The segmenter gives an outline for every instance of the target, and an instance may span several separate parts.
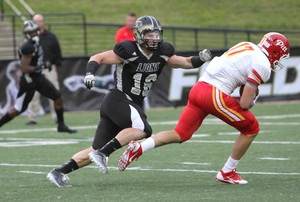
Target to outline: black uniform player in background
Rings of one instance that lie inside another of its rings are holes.
[[[41,94],[48,98],[52,99],[54,101],[55,109],[57,115],[58,121],[58,126],[57,128],[58,132],[63,132],[74,133],[78,132],[74,129],[70,128],[65,125],[63,115],[63,102],[61,94],[53,85],[50,81],[46,79],[42,73],[41,69],[47,69],[51,72],[51,63],[43,61],[43,51],[39,43],[39,39],[40,29],[37,23],[31,20],[23,22],[22,31],[24,34],[26,39],[20,46],[18,51],[20,60],[20,64],[22,72],[23,73],[20,79],[20,88],[18,94],[17,99],[13,108],[9,110],[7,114],[2,117],[0,121],[0,127],[22,113],[22,112],[26,110],[36,90]]]
[[[175,55],[173,46],[169,43],[163,42],[162,31],[160,24],[157,19],[151,16],[143,16],[137,20],[134,26],[134,30],[135,42],[126,40],[116,44],[113,50],[97,54],[91,57],[87,65],[87,72],[84,81],[87,88],[89,89],[93,87],[95,83],[94,73],[100,64],[118,64],[114,73],[115,87],[105,97],[102,102],[100,110],[100,120],[92,146],[75,154],[72,159],[58,168],[52,170],[47,176],[48,179],[60,187],[67,187],[72,186],[65,183],[66,175],[72,171],[90,164],[94,161],[102,173],[109,173],[106,166],[109,155],[116,150],[127,144],[132,140],[139,140],[151,136],[152,132],[152,128],[147,121],[147,117],[142,108],[142,102],[152,87],[152,83],[156,81],[164,66],[167,65],[176,68],[190,69],[199,67],[206,61],[211,59],[211,54],[209,50],[203,50],[198,56],[190,57],[183,57]]]

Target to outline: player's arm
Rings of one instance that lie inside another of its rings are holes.
[[[197,68],[204,64],[207,61],[211,60],[212,56],[210,51],[206,49],[204,50],[199,52],[199,56],[188,57],[184,57],[175,55],[171,56],[167,62],[167,65],[172,67],[175,68],[179,68],[188,69]]]
[[[113,50],[111,50],[109,51],[104,52],[91,56],[90,59],[87,64],[86,71],[86,75],[84,79],[84,83],[87,88],[87,89],[91,89],[94,86],[95,82],[95,76],[94,76],[97,69],[100,64],[111,64],[109,65],[121,63],[125,60],[116,54],[115,54]]]
[[[242,91],[239,93],[241,94],[240,103],[241,108],[245,110],[249,109],[253,107],[257,98],[259,94],[258,87],[254,84],[250,82],[247,82],[244,86]]]
[[[115,54],[113,50],[108,51],[104,52],[91,56],[89,62],[92,61],[94,61],[98,63],[99,64],[111,64],[109,65],[121,63],[124,61],[123,58],[120,57],[116,54]]]
[[[21,57],[20,63],[21,69],[23,73],[31,73],[35,71],[34,66],[32,66],[30,65],[32,58],[32,54],[26,54],[28,55],[23,54]]]
[[[191,59],[193,57],[185,57],[174,55],[170,57],[166,64],[166,65],[170,66],[174,68],[179,68],[188,69],[195,68],[192,66]]]

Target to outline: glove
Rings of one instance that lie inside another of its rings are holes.
[[[88,90],[89,89],[90,89],[94,87],[95,83],[95,76],[91,73],[87,73],[84,79],[84,83]]]
[[[48,69],[49,71],[49,73],[52,69],[52,64],[48,61],[44,61],[42,65],[34,66],[34,71],[37,73],[41,72],[42,69]]]
[[[211,60],[212,56],[211,52],[207,49],[203,49],[205,50],[199,52],[199,54],[200,60],[204,62],[207,61]]]
[[[45,61],[44,63],[43,61],[42,69],[48,69],[49,71],[49,73],[52,69],[52,65],[49,61]]]

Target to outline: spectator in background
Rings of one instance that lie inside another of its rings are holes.
[[[55,35],[49,31],[45,29],[45,25],[43,17],[41,14],[37,14],[33,17],[33,21],[34,21],[39,25],[40,29],[40,39],[39,43],[43,50],[44,54],[44,60],[46,61],[50,61],[52,65],[52,71],[44,70],[42,70],[45,76],[55,87],[55,88],[59,90],[59,85],[57,71],[57,67],[61,66],[61,61],[62,59],[60,46],[58,41]],[[30,125],[37,124],[37,119],[39,112],[41,103],[40,102],[40,92],[36,91],[32,100],[29,104],[28,111],[28,116],[29,120],[26,124],[26,125]],[[57,118],[56,113],[54,107],[54,103],[50,98],[49,100],[48,98],[51,115],[54,121],[57,122]]]
[[[115,40],[117,44],[118,43],[125,40],[136,41],[134,40],[133,27],[137,19],[136,14],[132,12],[127,14],[125,23],[126,23],[124,27],[120,28],[117,32],[115,36]]]

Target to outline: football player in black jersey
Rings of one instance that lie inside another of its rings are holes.
[[[147,117],[141,106],[144,99],[152,87],[152,83],[156,81],[162,70],[165,65],[177,68],[191,69],[200,67],[206,61],[211,60],[211,55],[210,51],[206,49],[200,52],[199,56],[187,57],[183,57],[175,55],[173,46],[169,43],[163,41],[163,31],[158,20],[151,16],[143,16],[137,20],[134,26],[134,33],[135,41],[125,40],[115,45],[114,49],[91,56],[87,66],[84,82],[87,88],[90,89],[95,85],[95,72],[100,64],[118,64],[114,73],[115,87],[104,98],[101,105],[100,112],[101,117],[92,146],[75,154],[72,159],[58,168],[54,169],[48,173],[47,178],[60,187],[69,187],[70,185],[65,183],[66,175],[72,171],[90,164],[94,161],[102,173],[109,173],[106,166],[109,155],[116,150],[127,144],[132,140],[139,140],[151,136],[152,132],[152,128],[147,121]]]
[[[76,133],[77,130],[67,127],[64,122],[63,111],[63,100],[61,94],[53,85],[50,81],[46,79],[41,70],[44,69],[48,69],[50,72],[52,67],[50,62],[46,61],[43,61],[43,51],[39,43],[39,39],[40,29],[37,23],[31,20],[23,22],[22,31],[25,36],[25,40],[20,46],[18,51],[22,73],[19,84],[20,88],[18,94],[17,99],[13,108],[9,110],[7,114],[2,117],[0,121],[0,127],[22,113],[22,112],[26,110],[30,101],[31,101],[36,90],[42,95],[53,100],[58,120],[58,125],[57,129],[59,133],[60,132]]]

